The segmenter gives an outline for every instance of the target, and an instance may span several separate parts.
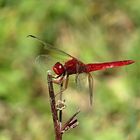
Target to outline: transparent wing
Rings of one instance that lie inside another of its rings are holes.
[[[39,38],[33,35],[29,35],[26,37],[30,37],[37,40],[38,41],[42,44],[44,49],[47,50],[47,54],[51,55],[52,57],[56,57],[58,59],[68,60],[70,58],[74,58],[74,57],[67,53],[57,48],[46,42],[45,42]]]
[[[75,78],[76,85],[78,90],[81,91],[85,91],[83,92],[89,93],[90,101],[90,105],[94,104],[93,103],[93,79],[91,74],[90,73],[86,74],[88,73],[80,73],[82,74],[77,74]]]
[[[53,67],[56,62],[57,62],[59,61],[49,55],[45,55],[43,54],[38,56],[37,56],[35,60],[35,65],[38,71],[44,76],[46,75],[47,71],[51,71],[52,74],[56,74],[53,72]]]

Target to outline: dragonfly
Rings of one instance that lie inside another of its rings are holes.
[[[28,37],[31,37],[37,40],[42,43],[42,44],[45,48],[51,52],[53,52],[57,53],[61,55],[68,56],[66,57],[70,58],[63,63],[62,63],[57,60],[58,62],[55,63],[52,67],[53,70],[55,74],[53,81],[55,83],[59,84],[63,84],[65,80],[65,82],[64,86],[63,91],[67,89],[68,86],[69,76],[74,75],[75,75],[75,81],[77,82],[80,74],[84,73],[87,74],[88,82],[89,93],[90,101],[91,106],[93,103],[93,78],[91,74],[91,72],[97,71],[99,70],[103,70],[111,68],[125,66],[125,65],[129,65],[135,62],[136,61],[130,60],[115,61],[111,62],[95,63],[88,63],[86,64],[75,57],[67,53],[66,52],[54,47],[49,44],[45,42],[39,38],[33,35],[28,35]]]

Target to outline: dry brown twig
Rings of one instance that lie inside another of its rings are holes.
[[[62,135],[67,131],[71,129],[76,127],[78,125],[78,121],[76,117],[79,112],[80,112],[79,110],[73,115],[72,116],[62,127],[62,124],[63,108],[62,109],[59,105],[59,107],[58,109],[58,105],[56,105],[55,95],[53,85],[53,78],[50,72],[49,71],[47,77],[48,85],[49,95],[50,101],[51,111],[53,120],[55,135],[55,140],[62,140]],[[61,107],[64,107],[62,97],[62,92],[60,95],[60,100],[59,102],[61,102],[58,104],[63,106]],[[59,117],[58,115],[59,113]]]

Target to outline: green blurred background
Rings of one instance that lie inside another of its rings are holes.
[[[128,59],[132,59],[136,61],[136,63],[126,67],[107,70],[94,73],[94,84],[95,102],[93,107],[89,107],[88,93],[83,93],[75,88],[72,81],[65,95],[67,107],[64,113],[64,119],[67,120],[79,108],[82,110],[78,117],[80,123],[78,127],[64,134],[64,140],[72,140],[70,139],[80,140],[140,140],[140,81],[140,65],[139,61],[140,55],[140,0],[129,0],[125,1],[119,0],[115,1],[111,0],[103,1],[105,0],[57,0],[59,1],[51,0],[19,0],[0,0],[0,140],[53,140],[54,138],[53,125],[51,116],[48,96],[47,83],[43,79],[40,73],[34,64],[35,57],[42,52],[40,45],[38,42],[26,37],[29,33],[35,35],[67,52],[85,62],[101,62]]]

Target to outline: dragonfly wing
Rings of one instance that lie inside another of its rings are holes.
[[[88,79],[89,89],[90,103],[92,106],[93,102],[93,78],[91,74],[89,72],[88,75]]]
[[[91,74],[89,73],[79,73],[81,74],[77,74],[75,78],[76,86],[79,91],[88,92],[89,93],[90,101],[90,105],[94,104],[92,103],[93,101],[93,79]],[[88,77],[88,81],[87,79]]]
[[[46,55],[43,54],[38,56],[37,56],[35,60],[35,66],[36,66],[38,71],[44,76],[46,75],[47,71],[51,71],[52,73],[53,75],[54,73],[52,69],[55,63],[59,61],[55,59],[49,55],[44,54]]]
[[[35,39],[40,42],[43,46],[43,47],[47,52],[46,53],[52,56],[58,58],[56,59],[61,59],[65,60],[70,58],[74,58],[74,57],[67,53],[59,49],[48,43],[33,35],[29,35],[26,37],[33,37],[31,38]]]

